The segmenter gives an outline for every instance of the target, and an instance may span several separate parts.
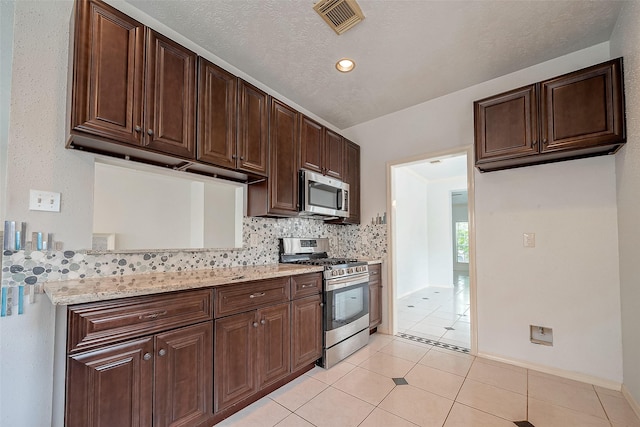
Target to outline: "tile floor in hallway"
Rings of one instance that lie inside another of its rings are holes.
[[[640,427],[640,422],[620,392],[606,389],[522,368],[377,333],[371,336],[369,345],[329,370],[317,367],[295,380],[220,423],[219,426],[250,427],[288,426],[367,427],[443,426],[448,427],[516,427],[515,421],[527,421],[535,427]],[[392,378],[404,378],[408,384],[396,385]]]
[[[469,308],[470,304],[469,287],[469,276],[454,276],[455,285],[448,287],[429,286],[401,298],[397,300],[398,331],[407,334],[468,348],[470,347],[470,321]]]

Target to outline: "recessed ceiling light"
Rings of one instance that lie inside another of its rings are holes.
[[[346,73],[352,71],[355,67],[355,62],[352,60],[348,58],[343,58],[336,63],[336,69],[341,72]]]

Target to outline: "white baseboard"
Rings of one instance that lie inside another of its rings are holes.
[[[637,416],[639,419],[640,417],[640,405],[634,398],[630,393],[624,384],[622,384],[621,391],[623,395]]]
[[[561,369],[544,366],[529,362],[511,359],[480,352],[476,356],[497,361],[545,373],[573,380],[587,383],[613,390],[620,391],[622,386],[622,383],[589,375]]]

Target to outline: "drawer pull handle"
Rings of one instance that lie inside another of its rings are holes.
[[[152,356],[151,354],[147,352],[143,355],[143,359],[146,361],[150,360]]]
[[[139,316],[139,320],[154,319],[160,316],[162,316],[167,314],[167,311],[165,310],[161,312],[157,312],[145,315],[141,315]]]
[[[166,355],[166,350],[164,349],[160,349],[158,354],[160,355],[158,356],[162,356],[161,357]]]
[[[266,295],[266,293],[265,292],[261,292],[259,293],[255,293],[250,295],[249,298],[251,298],[262,297]]]
[[[300,288],[304,289],[305,288],[314,287],[317,285],[313,284],[305,284]]]

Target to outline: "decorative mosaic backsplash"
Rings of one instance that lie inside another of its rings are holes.
[[[95,253],[84,251],[4,251],[2,259],[2,288],[13,288],[25,285],[24,291],[26,295],[40,292],[43,283],[49,281],[117,275],[138,274],[148,272],[170,272],[183,270],[270,264],[278,262],[278,237],[326,237],[330,239],[330,256],[339,257],[370,258],[382,258],[387,252],[386,225],[340,225],[326,224],[322,221],[296,218],[271,219],[245,217],[243,223],[243,248],[226,250],[194,251],[164,251],[133,253]],[[258,245],[250,246],[251,235],[257,236]]]

